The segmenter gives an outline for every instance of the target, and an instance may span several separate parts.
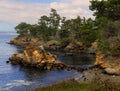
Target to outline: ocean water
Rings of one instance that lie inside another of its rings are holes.
[[[41,71],[34,69],[27,68],[23,67],[21,67],[18,65],[12,65],[9,63],[7,64],[6,62],[12,54],[17,53],[21,51],[22,51],[22,49],[13,45],[8,44],[7,42],[11,41],[9,40],[17,36],[17,34],[13,33],[0,33],[0,91],[22,91],[23,89],[39,87],[50,85],[56,83],[60,81],[65,80],[72,78],[77,78],[77,79],[81,77],[82,75],[82,73],[78,72],[73,70],[73,71],[62,70],[60,71],[56,70],[48,71]],[[58,60],[59,60],[69,65],[80,66],[86,66],[91,65],[94,61],[94,56],[90,55],[83,54],[79,54],[75,56],[63,56],[64,53],[58,52],[52,52],[58,56]]]

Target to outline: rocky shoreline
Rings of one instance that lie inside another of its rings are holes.
[[[96,60],[95,64],[92,65],[97,66],[99,67],[97,68],[100,68],[108,74],[119,75],[120,75],[120,67],[119,58],[113,57],[115,58],[110,58],[111,56],[106,57],[101,54],[96,53],[96,49],[95,49],[97,45],[96,42],[92,43],[92,46],[88,48],[83,47],[83,45],[79,42],[74,43],[76,44],[70,44],[72,43],[68,44],[67,43],[65,44],[60,44],[59,42],[55,41],[42,42],[35,38],[31,38],[28,42],[27,37],[19,37],[12,39],[10,42],[10,44],[13,44],[21,47],[25,47],[24,48],[28,46],[28,45],[33,46],[37,46],[37,47],[41,45],[46,49],[48,49],[56,51],[61,50],[65,52],[67,52],[71,55],[75,54],[76,53],[82,53],[80,52],[87,53],[96,54]],[[30,48],[29,48],[25,50],[24,51],[22,54],[14,54],[11,58],[10,56],[10,60],[12,64],[16,64],[16,62],[23,65],[23,64],[29,66],[33,66],[34,64],[37,68],[44,69],[52,69],[54,63],[54,65],[57,65],[53,68],[62,69],[73,69],[77,70],[76,69],[81,71],[85,70],[85,69],[73,67],[68,67],[67,65],[60,62],[56,60],[56,57],[51,54],[48,52],[46,52],[47,56],[49,53],[49,57],[50,55],[53,57],[51,57],[52,59],[47,58],[47,60],[48,60],[50,61],[46,63],[46,61],[41,61],[39,64],[38,60],[35,61],[34,57],[33,59],[32,57],[33,62],[31,64],[28,60],[32,60],[31,59],[27,57],[32,56],[28,54],[30,53],[27,54],[26,50],[27,51],[32,49]],[[40,53],[37,49],[32,51],[34,53],[32,53],[35,57],[36,55],[39,56],[44,53]],[[42,66],[41,68],[40,65],[47,65],[46,67]],[[40,57],[36,58],[37,59],[39,59],[40,60],[43,58],[38,58]],[[59,64],[59,67],[56,66]],[[43,59],[45,60],[45,58]],[[22,62],[21,60],[22,58]],[[27,59],[27,63],[26,62]],[[16,60],[18,61],[15,61]]]
[[[43,45],[46,50],[59,51],[67,52],[72,54],[73,52],[73,54],[76,53],[84,53],[95,54],[96,53],[96,49],[94,48],[96,45],[96,43],[91,44],[91,46],[89,47],[84,47],[84,45],[80,42],[70,43],[64,42],[66,43],[61,43],[57,41],[53,40],[45,42],[39,40],[35,38],[31,38],[30,40],[27,40],[27,37],[17,37],[12,39],[10,39],[12,40],[8,43],[11,44],[25,48],[27,45],[35,45],[36,46]]]
[[[21,53],[14,54],[9,58],[9,62],[10,60],[11,64],[16,65],[18,64],[22,66],[34,68],[38,68],[40,70],[50,70],[54,69],[61,70],[65,69],[66,70],[76,70],[82,72],[88,69],[92,69],[94,66],[87,68],[78,67],[67,65],[57,60],[57,57],[49,52],[45,51],[43,47],[44,46],[38,46],[40,47],[34,46],[27,46],[23,52]]]
[[[120,75],[116,75],[112,74],[110,75],[109,73],[109,75],[102,69],[96,68],[92,68],[94,69],[91,69],[84,71],[82,77],[80,78],[76,78],[75,80],[81,83],[89,83],[93,81],[102,82],[108,84],[112,82],[113,83],[115,83],[120,84],[120,80],[119,82],[120,78]]]
[[[21,53],[13,54],[9,59],[9,60],[13,65],[17,65],[17,64],[25,67],[36,68],[39,70],[51,70],[55,69],[60,70],[75,70],[81,72],[82,72],[83,75],[79,77],[76,77],[75,80],[80,83],[86,83],[91,84],[92,82],[96,84],[96,82],[101,82],[99,83],[104,84],[107,86],[111,87],[111,84],[114,89],[113,85],[114,83],[119,85],[120,84],[119,79],[120,81],[120,68],[119,61],[120,63],[119,57],[115,57],[107,56],[100,54],[97,53],[95,47],[96,49],[96,43],[93,43],[92,46],[86,49],[81,46],[77,47],[79,46],[76,47],[71,44],[66,46],[67,45],[63,45],[60,47],[59,43],[50,42],[44,43],[41,42],[36,39],[32,39],[31,41],[27,41],[23,39],[22,41],[18,39],[14,39],[10,41],[10,44],[13,44],[24,48],[25,50]],[[88,68],[75,67],[67,65],[59,61],[58,61],[56,56],[46,51],[45,50],[45,49],[57,51],[61,49],[66,52],[70,54],[68,55],[72,55],[74,54],[83,52],[84,53],[88,53],[95,54],[96,56],[96,61],[94,65]],[[39,46],[42,45],[42,47]]]

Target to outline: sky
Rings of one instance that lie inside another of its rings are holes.
[[[90,5],[89,1],[91,0],[0,0],[0,32],[11,32],[15,31],[14,28],[15,26],[21,22],[26,22],[31,24],[35,24],[37,23],[39,18],[43,15],[49,15],[51,8],[52,8],[56,9],[59,15],[62,16],[66,17],[68,19],[72,18],[76,18],[78,16],[89,18],[93,18],[92,13],[93,15],[93,12],[89,10],[89,5]]]

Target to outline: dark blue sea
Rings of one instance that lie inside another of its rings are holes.
[[[71,71],[64,70],[58,71],[59,70],[45,71],[41,71],[34,69],[27,68],[21,67],[18,65],[11,65],[10,63],[6,63],[11,55],[15,53],[18,53],[22,51],[22,49],[13,45],[8,44],[9,41],[13,38],[17,36],[17,34],[15,33],[0,33],[0,91],[21,91],[25,89],[32,88],[33,88],[51,85],[60,81],[65,80],[72,78],[79,79],[82,75],[82,73],[73,70]],[[57,55],[59,60],[69,65],[80,66],[87,66],[92,65],[95,59],[93,55],[82,54],[78,54],[73,56],[69,55],[70,56],[65,56],[64,53],[60,52],[51,52]]]

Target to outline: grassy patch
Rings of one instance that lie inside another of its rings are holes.
[[[73,79],[72,79],[68,81],[64,81],[51,86],[40,88],[35,89],[34,91],[80,91],[84,91],[86,87],[86,84],[80,84]],[[80,89],[81,89],[82,90],[80,90]]]
[[[37,88],[33,90],[29,89],[30,90],[24,90],[27,91],[120,91],[120,84],[116,83],[112,83],[108,81],[101,81],[97,79],[94,79],[92,82],[88,83],[79,83],[73,79],[70,80],[61,82],[50,86],[39,88]]]

